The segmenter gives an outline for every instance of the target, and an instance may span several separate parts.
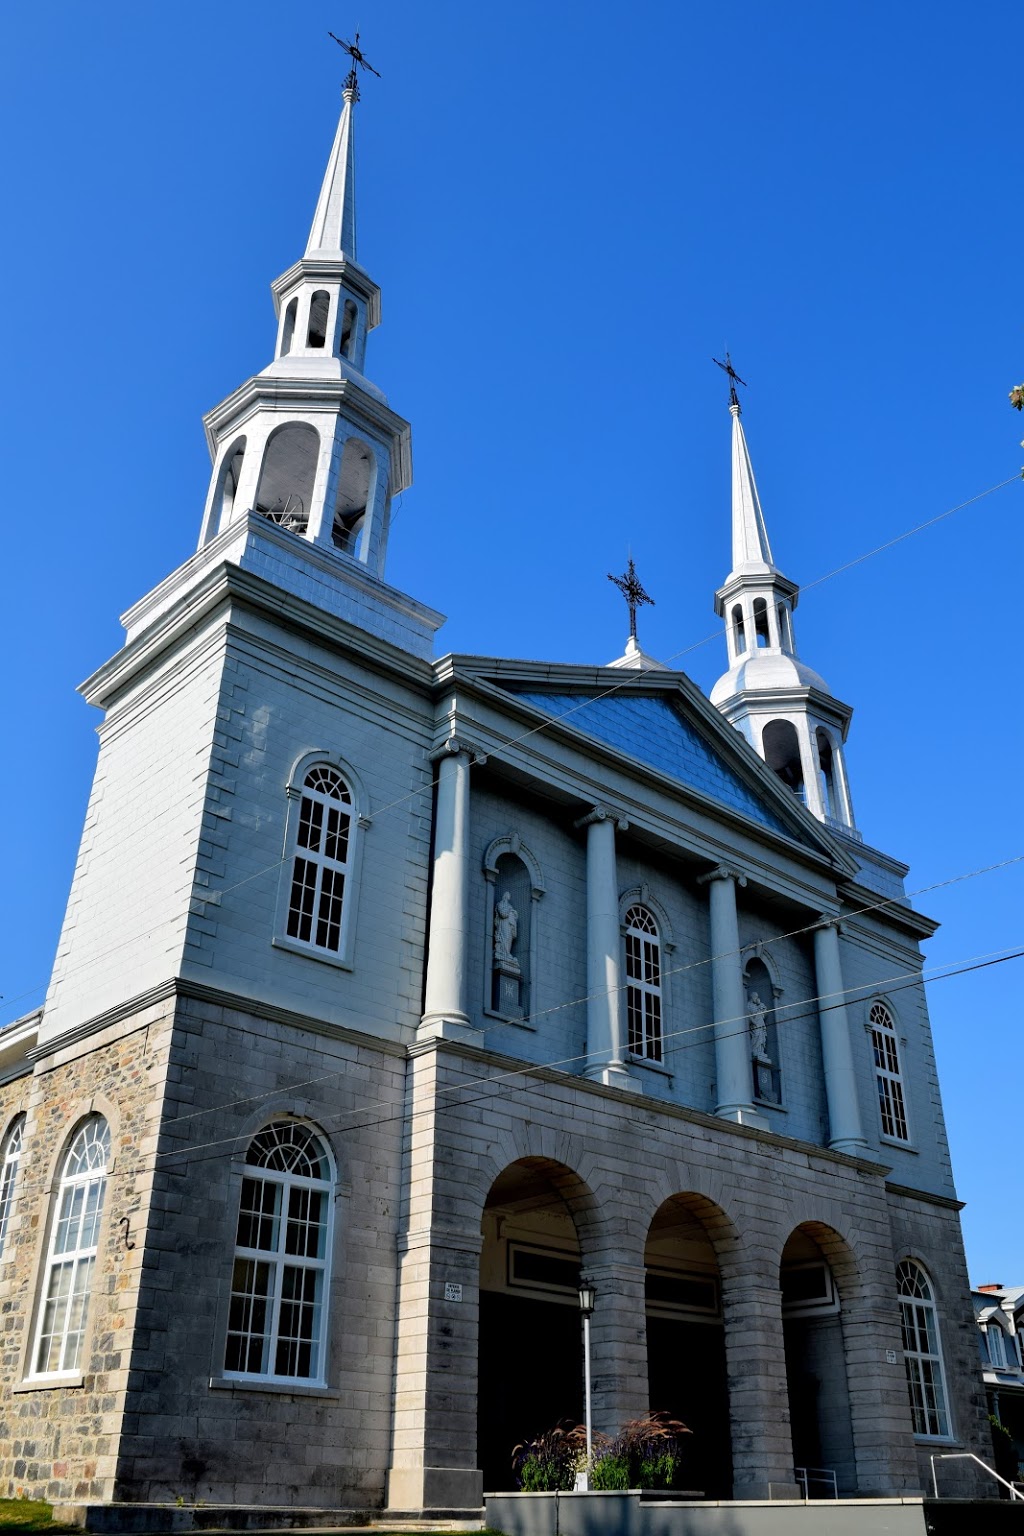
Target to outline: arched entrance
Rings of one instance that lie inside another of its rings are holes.
[[[834,1473],[839,1497],[856,1494],[856,1466],[845,1355],[840,1287],[852,1263],[845,1245],[829,1228],[807,1223],[793,1231],[783,1251],[780,1269],[783,1326],[794,1466],[809,1470],[811,1498],[831,1496],[831,1477],[820,1475]]]
[[[708,1229],[726,1221],[720,1210],[702,1197],[679,1193],[663,1203],[652,1221],[645,1250],[649,1401],[653,1411],[666,1411],[686,1424],[693,1434],[686,1441],[685,1483],[712,1498],[731,1497],[732,1473],[728,1390],[719,1263]]]
[[[492,1185],[483,1211],[480,1292],[478,1417],[478,1452],[486,1492],[513,1489],[511,1454],[517,1444],[547,1430],[566,1417],[580,1423],[583,1416],[582,1329],[577,1290],[582,1266],[576,1219],[590,1207],[590,1196],[580,1180],[562,1165],[543,1158],[526,1158],[509,1165]]]

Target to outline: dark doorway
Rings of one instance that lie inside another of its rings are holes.
[[[686,1439],[683,1478],[686,1487],[701,1491],[708,1499],[730,1498],[732,1483],[731,1446],[724,1332],[721,1325],[647,1316],[649,1391],[651,1410],[668,1412],[693,1431]]]
[[[840,1300],[831,1268],[819,1243],[806,1229],[796,1229],[784,1248],[780,1275],[784,1341],[794,1468],[805,1469],[810,1497],[832,1497],[832,1475],[839,1497],[856,1495],[856,1468]]]
[[[480,1359],[478,1444],[485,1491],[504,1491],[516,1487],[510,1463],[514,1446],[549,1429],[566,1417],[581,1423],[583,1415],[581,1322],[578,1307],[483,1291],[480,1300]]]

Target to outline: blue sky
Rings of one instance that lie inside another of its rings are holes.
[[[358,122],[360,258],[384,287],[384,323],[371,339],[367,370],[414,425],[415,480],[394,522],[388,578],[450,615],[440,648],[594,663],[621,652],[626,615],[605,573],[622,570],[629,547],[656,606],[641,615],[644,648],[681,662],[706,690],[725,667],[711,596],[728,569],[729,414],[714,356],[728,346],[745,379],[744,417],[777,561],[802,584],[1016,474],[1024,458],[1006,391],[1023,377],[1019,92],[1022,20],[1019,5],[736,3],[468,3],[365,0],[356,14],[342,4],[186,3],[173,9],[109,0],[102,8],[56,3],[10,12],[0,73],[7,235],[2,248],[8,360],[0,380],[7,521],[3,622],[9,749],[2,754],[1,1019],[39,1002],[56,944],[95,756],[95,718],[73,688],[119,646],[118,615],[193,551],[209,472],[200,415],[271,358],[274,324],[268,282],[301,254],[336,118],[343,59],[325,34],[355,29],[384,79],[367,84]],[[807,593],[795,620],[801,653],[856,710],[847,753],[858,821],[868,841],[908,861],[914,891],[1024,852],[1020,809],[1019,604],[1009,580],[1019,558],[1024,487],[1018,481]],[[973,1279],[1024,1282],[1024,1231],[1018,1219],[1015,1093],[1024,963],[1014,961],[934,984],[930,1002]],[[943,925],[927,952],[936,970],[1024,943],[1024,864],[918,898]]]

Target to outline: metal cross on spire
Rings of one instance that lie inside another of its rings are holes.
[[[349,55],[352,61],[352,67],[344,83],[344,89],[354,92],[355,100],[359,100],[358,68],[362,68],[374,74],[377,78],[381,78],[380,74],[367,60],[359,47],[359,32],[355,32],[354,41],[350,43],[336,36],[332,31],[327,34]]]
[[[747,387],[746,382],[736,372],[732,365],[729,351],[727,349],[725,362],[721,361],[716,358],[711,359],[728,375],[730,382],[730,405],[739,408],[739,399],[735,386],[737,382]]]
[[[654,601],[645,591],[636,574],[633,558],[629,557],[627,570],[623,576],[614,576],[609,573],[607,578],[619,588],[626,600],[630,618],[630,636],[634,641],[637,637],[636,616],[637,608],[646,604],[654,606]]]

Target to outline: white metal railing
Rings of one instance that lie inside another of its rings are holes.
[[[1012,1500],[1017,1499],[1024,1500],[1024,1495],[1012,1484],[998,1474],[980,1458],[972,1453],[933,1453],[930,1457],[933,1485],[933,1491],[935,1499],[939,1498],[937,1482],[936,1462],[951,1459],[970,1459],[978,1465],[1004,1487],[1008,1489]]]
[[[831,1489],[830,1494],[823,1495],[838,1500],[837,1476],[833,1470],[824,1468],[804,1467],[794,1467],[795,1478],[801,1489],[804,1500],[809,1500],[811,1496],[810,1490],[811,1486],[821,1484],[827,1489]]]

